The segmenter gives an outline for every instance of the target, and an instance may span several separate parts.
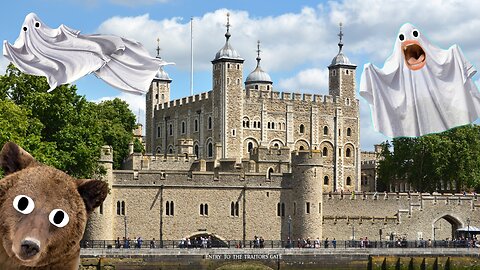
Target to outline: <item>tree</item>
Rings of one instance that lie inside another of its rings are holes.
[[[97,164],[101,146],[106,144],[114,146],[115,160],[115,167],[118,168],[128,153],[128,143],[132,141],[132,131],[135,121],[135,117],[124,101],[118,100],[108,101],[97,104],[87,101],[85,97],[77,94],[76,86],[68,85],[61,85],[51,92],[46,92],[49,88],[45,78],[23,74],[12,65],[9,65],[5,75],[0,77],[0,115],[3,120],[3,124],[0,128],[0,142],[15,141],[40,161],[58,168],[76,177],[83,178],[90,178],[101,169]]]
[[[379,163],[379,180],[385,188],[396,181],[400,180],[408,182],[418,191],[426,191],[431,192],[437,190],[445,190],[447,186],[454,187],[458,191],[480,187],[480,127],[473,125],[467,125],[441,133],[428,135],[416,138],[396,138],[392,140],[393,152],[390,152],[390,144],[386,143],[383,151],[381,155],[382,159]]]

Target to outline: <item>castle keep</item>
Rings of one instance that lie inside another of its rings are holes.
[[[92,214],[84,238],[110,240],[125,236],[161,240],[174,240],[208,234],[219,239],[250,240],[256,235],[268,239],[326,238],[340,240],[363,237],[376,238],[388,235],[406,236],[410,239],[451,237],[453,230],[466,225],[467,217],[473,222],[479,219],[472,214],[479,205],[476,196],[449,196],[437,194],[392,194],[362,193],[359,113],[359,101],[356,97],[355,82],[356,65],[352,64],[343,52],[342,30],[340,34],[339,51],[329,66],[329,95],[277,92],[270,77],[261,67],[260,50],[258,46],[257,67],[243,80],[243,59],[232,46],[230,26],[228,22],[225,43],[212,60],[212,91],[170,101],[170,84],[172,80],[164,70],[160,69],[146,97],[146,154],[132,153],[125,162],[123,170],[112,170],[114,148],[106,146],[102,150],[100,161],[108,171],[104,178],[109,184],[111,192],[100,209]]]

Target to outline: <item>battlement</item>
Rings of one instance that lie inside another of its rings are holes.
[[[333,96],[327,95],[321,95],[306,93],[279,92],[277,91],[267,91],[252,89],[246,89],[244,93],[245,93],[246,98],[253,98],[266,99],[286,101],[303,101],[319,103],[335,103],[337,99]]]
[[[323,164],[323,159],[322,152],[319,150],[312,150],[308,151],[293,151],[291,155],[292,155],[292,166],[305,165],[315,166],[319,166]]]
[[[289,162],[290,160],[290,148],[285,146],[280,148],[272,147],[269,148],[264,146],[259,146],[261,147],[254,148],[252,153],[251,154],[251,159],[255,161],[255,162],[268,161],[272,161],[279,162],[277,161],[285,162]]]
[[[206,92],[199,94],[178,99],[172,100],[172,101],[161,104],[156,105],[155,110],[160,110],[181,106],[188,104],[202,101],[211,98],[212,96],[213,91],[208,91],[210,92]]]
[[[470,201],[472,200],[477,201],[479,197],[477,194],[448,193],[423,193],[417,192],[413,193],[377,192],[330,192],[323,195],[327,200],[380,200],[415,201],[443,201],[445,204],[451,201],[459,202],[464,201]]]
[[[161,155],[147,154],[143,155],[139,153],[134,153],[125,159],[124,163],[123,168],[127,170],[186,170],[186,171],[190,170],[191,166],[195,159],[195,156],[190,154],[173,154]]]

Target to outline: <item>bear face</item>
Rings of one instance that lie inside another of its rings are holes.
[[[57,264],[64,265],[66,257],[78,261],[80,248],[79,243],[83,236],[89,212],[90,213],[103,202],[108,192],[108,184],[99,180],[91,180],[75,179],[57,169],[39,163],[29,154],[13,143],[7,143],[0,153],[0,164],[7,176],[0,181],[0,249],[4,249],[8,259],[0,259],[0,269],[3,261],[8,261],[8,265],[15,265],[32,267],[51,266]]]

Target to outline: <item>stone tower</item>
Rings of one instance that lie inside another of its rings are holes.
[[[155,125],[155,121],[154,114],[156,109],[162,104],[170,101],[170,84],[172,81],[167,73],[163,69],[161,66],[155,77],[152,82],[149,90],[146,96],[146,153],[155,153],[162,150],[166,151],[164,146],[157,149],[156,141],[155,139],[159,137],[159,133],[163,131],[160,127]],[[161,59],[160,54],[159,39],[157,39],[157,58]]]
[[[302,151],[292,153],[292,167],[293,187],[292,198],[294,210],[293,208],[292,224],[293,226],[292,235],[293,239],[304,238],[316,239],[317,237],[322,238],[322,229],[323,205],[322,207],[323,194],[322,153],[318,150]]]
[[[214,159],[234,159],[237,164],[241,162],[243,150],[243,133],[242,128],[243,106],[243,65],[244,61],[236,51],[231,46],[229,42],[231,35],[229,31],[230,26],[229,19],[229,14],[227,14],[227,31],[225,35],[226,39],[225,45],[217,53],[215,58],[212,62],[213,66],[213,92],[214,96],[213,103],[213,117],[214,121],[213,140],[215,143]]]
[[[357,179],[354,175],[360,175],[359,156],[360,158],[359,143],[358,104],[355,93],[355,75],[356,65],[352,64],[342,51],[343,47],[342,37],[343,39],[342,25],[340,22],[339,43],[339,53],[333,58],[331,63],[328,67],[329,71],[329,94],[334,97],[335,102],[334,119],[334,177],[333,190],[360,190]],[[357,173],[344,175],[344,159],[347,151],[354,152],[349,154],[355,162],[350,162],[355,164]],[[347,150],[344,146],[351,137],[345,138],[351,134],[355,135],[357,140],[353,140],[355,149]],[[356,125],[346,121],[345,118],[352,119],[357,119]],[[352,104],[357,106],[357,111],[351,110]],[[348,129],[350,129],[350,134],[346,134]]]
[[[260,63],[261,59],[260,54],[261,50],[260,49],[260,41],[258,41],[257,44],[257,65],[255,69],[247,76],[245,83],[245,88],[248,90],[252,89],[264,91],[271,91],[272,89],[272,85],[273,83],[269,74],[262,70]]]
[[[94,240],[98,240],[113,239],[113,227],[109,224],[114,224],[114,205],[113,194],[110,193],[99,208],[95,209],[88,219],[87,225],[85,230],[84,239]],[[113,150],[111,146],[103,146],[101,150],[99,162],[101,166],[103,166],[106,172],[102,179],[108,183],[109,190],[112,190],[113,178]]]

